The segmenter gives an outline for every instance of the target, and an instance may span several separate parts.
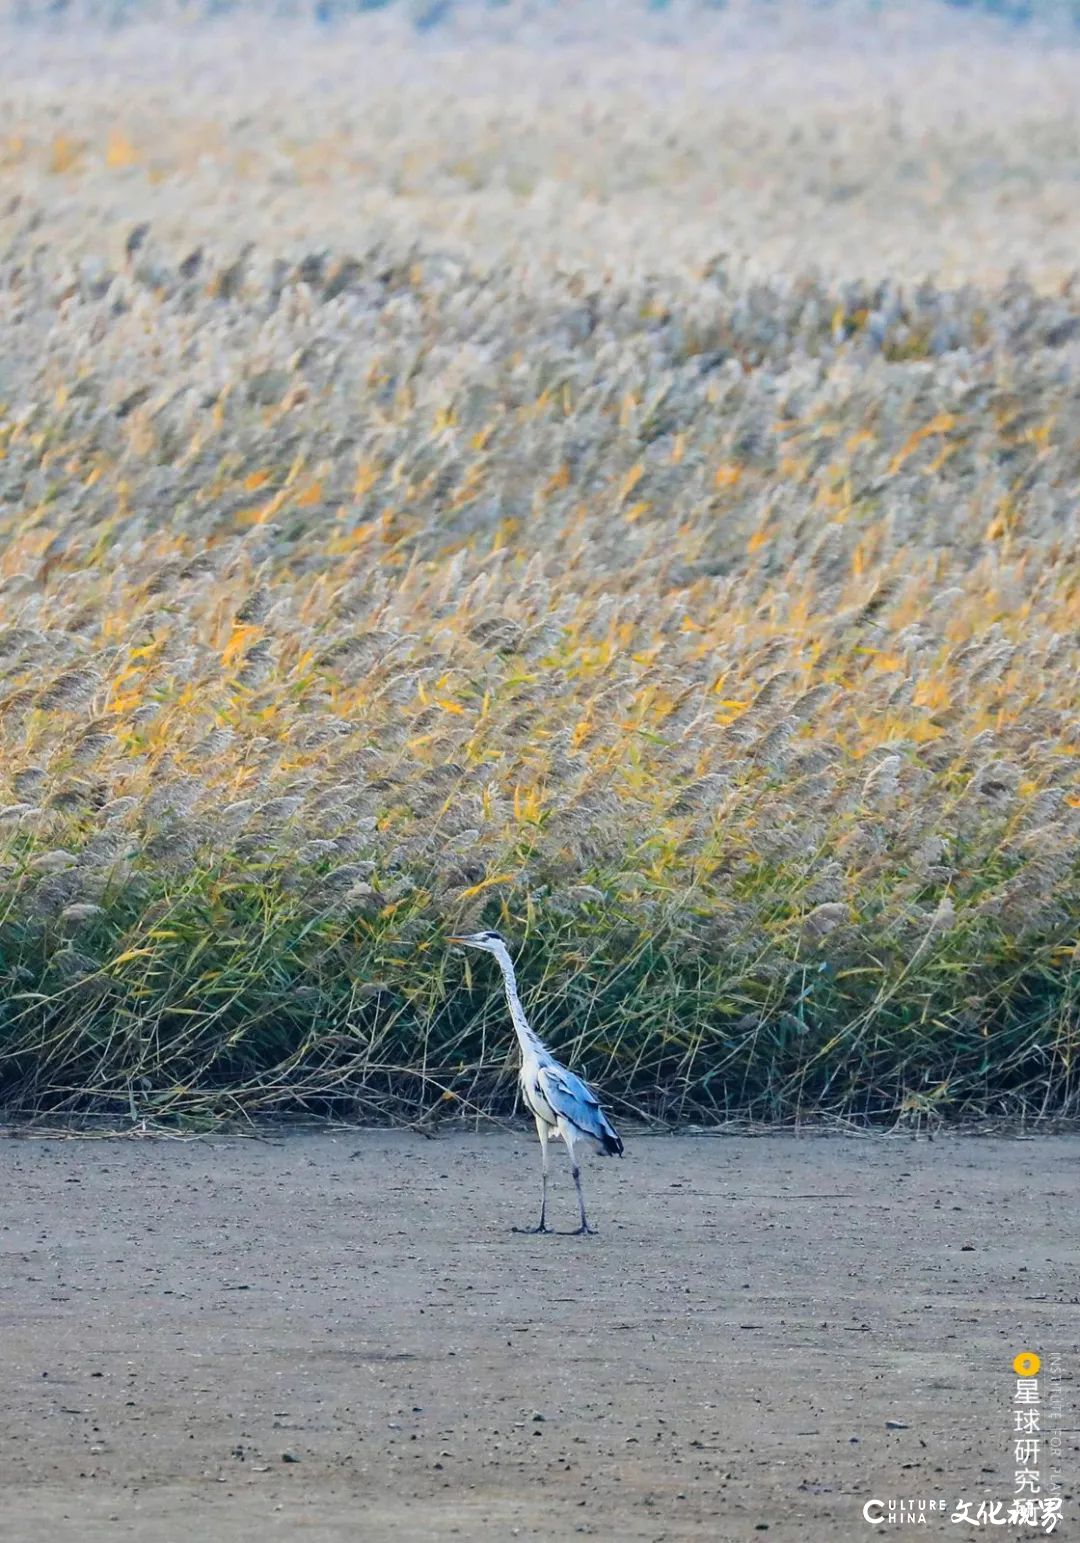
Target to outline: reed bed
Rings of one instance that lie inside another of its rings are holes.
[[[12,1111],[94,1112],[157,1127],[305,1111],[393,1119],[506,1111],[514,1100],[509,1031],[492,973],[447,949],[448,931],[497,924],[513,939],[535,1024],[628,1111],[663,1123],[814,1118],[929,1120],[1070,1114],[1077,1103],[1080,754],[1080,302],[1060,255],[1076,248],[1077,62],[991,42],[928,53],[746,39],[731,53],[504,40],[489,50],[422,47],[374,20],[329,42],[310,33],[177,32],[161,66],[161,31],[8,36],[9,109],[0,149],[11,194],[0,218],[0,1090]]]

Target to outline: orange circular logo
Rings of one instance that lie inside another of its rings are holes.
[[[1021,1377],[1034,1377],[1038,1374],[1041,1364],[1041,1358],[1034,1352],[1021,1352],[1015,1356],[1012,1364],[1014,1372]]]

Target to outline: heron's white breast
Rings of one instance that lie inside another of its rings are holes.
[[[537,1078],[539,1064],[533,1061],[523,1063],[519,1076],[524,1101],[532,1113],[550,1125],[555,1126],[557,1117],[540,1090]]]

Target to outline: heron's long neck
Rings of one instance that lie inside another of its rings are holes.
[[[510,958],[497,955],[503,975],[508,1006],[523,1056],[530,1053],[543,1052],[543,1045],[528,1024],[517,990],[515,973]]]

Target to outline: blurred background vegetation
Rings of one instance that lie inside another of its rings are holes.
[[[499,12],[561,25],[567,18],[588,20],[590,10],[600,19],[612,8],[563,0],[6,0],[11,17],[22,25],[53,24],[61,20],[88,20],[114,26],[159,19],[201,22],[245,14],[269,21],[297,21],[328,25],[383,10],[398,11],[420,33],[437,30],[466,14],[480,20],[485,13]],[[771,17],[798,15],[799,10],[858,18],[893,11],[901,14],[945,8],[990,17],[1012,25],[1068,29],[1080,26],[1079,0],[928,0],[923,6],[907,0],[751,0],[640,0],[640,5],[619,7],[627,17],[635,10],[670,17],[691,25],[696,13],[733,12]]]
[[[0,1088],[9,1109],[187,1126],[284,1111],[407,1120],[510,1110],[514,1049],[496,978],[442,941],[461,926],[499,924],[517,950],[524,997],[540,1031],[606,1089],[618,1113],[666,1123],[829,1118],[907,1122],[1063,1115],[1075,1111],[1078,1015],[1080,309],[1072,269],[1080,242],[1080,66],[1072,48],[930,7],[835,25],[836,12],[702,14],[687,44],[640,47],[621,10],[514,11],[489,47],[479,7],[419,40],[409,10],[326,28],[263,8],[191,27],[204,8],[157,6],[115,29],[5,28],[0,287],[5,344],[0,409]]]

